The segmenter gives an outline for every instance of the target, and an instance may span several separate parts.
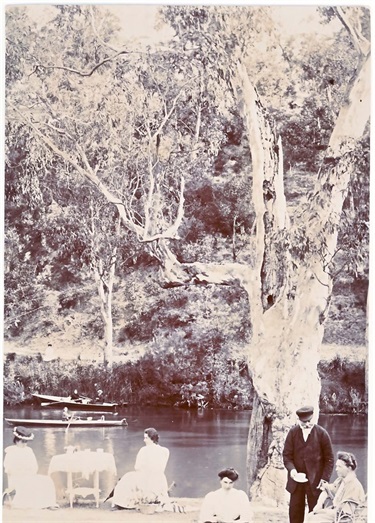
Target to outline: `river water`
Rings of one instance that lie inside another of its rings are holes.
[[[52,455],[64,453],[64,448],[71,445],[83,449],[95,450],[101,448],[115,455],[118,477],[133,469],[136,455],[143,442],[143,430],[148,427],[155,427],[160,435],[160,444],[170,449],[170,457],[166,472],[168,483],[176,482],[172,495],[178,497],[201,497],[211,490],[219,488],[217,474],[222,468],[230,466],[238,470],[240,477],[236,485],[240,489],[246,489],[246,448],[250,411],[212,410],[197,411],[172,408],[128,407],[119,410],[116,416],[110,413],[105,414],[106,419],[118,419],[127,417],[128,427],[92,428],[56,428],[36,427],[32,429],[35,437],[31,444],[39,463],[39,472],[43,474],[47,473]],[[351,451],[356,455],[358,463],[357,475],[367,491],[367,420],[365,416],[321,415],[319,423],[327,429],[331,436],[335,453],[339,450]],[[44,410],[30,408],[19,409],[4,409],[4,417],[13,418],[46,418],[61,419],[61,410]],[[12,428],[4,422],[3,435],[3,447],[13,444]],[[104,492],[112,490],[113,484],[100,485]],[[101,417],[93,413],[85,413],[86,416]],[[332,478],[336,477],[334,472]]]

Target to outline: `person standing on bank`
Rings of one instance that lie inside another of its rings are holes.
[[[334,467],[334,458],[330,436],[324,428],[312,421],[314,410],[312,406],[306,406],[295,411],[300,421],[291,428],[287,435],[283,452],[283,461],[288,473],[286,489],[290,494],[289,513],[289,523],[304,523],[306,497],[310,513],[315,506],[321,493],[322,485],[329,481]]]

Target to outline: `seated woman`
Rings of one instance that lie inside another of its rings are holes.
[[[309,523],[331,523],[335,522],[338,512],[342,512],[345,514],[352,515],[356,507],[365,500],[365,494],[362,486],[356,476],[355,470],[357,466],[356,458],[353,454],[341,451],[337,453],[336,470],[338,477],[332,484],[324,484],[317,503],[313,510],[308,516],[306,522]]]
[[[38,466],[36,458],[32,449],[27,446],[29,441],[33,439],[34,435],[24,427],[20,426],[14,428],[13,433],[14,437],[13,441],[14,445],[10,446],[5,449],[4,467],[8,480],[8,491],[16,491],[11,504],[12,508],[33,509],[51,508],[52,509],[58,508],[54,483],[50,477],[37,474]]]
[[[140,449],[137,455],[135,464],[134,471],[126,473],[119,481],[114,490],[112,502],[112,507],[129,508],[134,508],[141,503],[157,502],[161,504],[167,503],[168,495],[168,487],[166,477],[164,473],[169,457],[169,450],[159,445],[159,435],[155,428],[147,428],[144,432],[144,440],[145,446]]]
[[[212,523],[221,522],[230,523],[235,522],[250,523],[250,506],[247,494],[243,491],[234,488],[234,483],[239,477],[238,473],[232,468],[228,468],[221,471],[218,475],[220,479],[221,488],[206,495],[203,502],[199,516],[198,523]]]

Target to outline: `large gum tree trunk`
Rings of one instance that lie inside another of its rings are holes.
[[[289,228],[282,185],[281,143],[277,143],[268,125],[265,113],[243,66],[239,63],[237,88],[247,127],[253,162],[253,196],[257,219],[257,246],[255,272],[258,276],[246,285],[249,296],[253,334],[249,355],[249,365],[256,394],[254,402],[248,440],[248,480],[251,496],[276,505],[285,502],[284,485],[286,478],[281,457],[286,433],[294,421],[294,411],[304,403],[315,406],[315,422],[318,416],[320,381],[317,371],[320,350],[332,289],[332,281],[329,268],[337,241],[338,224],[350,177],[354,169],[353,152],[357,140],[362,136],[369,118],[370,96],[369,86],[370,58],[365,56],[354,79],[348,88],[347,99],[340,113],[307,210],[303,214],[298,235],[293,235]]]
[[[267,116],[242,64],[238,64],[237,76],[234,83],[247,127],[252,156],[253,178],[253,202],[256,213],[256,248],[254,264],[249,268],[235,263],[218,266],[210,264],[180,264],[169,252],[167,241],[159,245],[158,255],[164,270],[165,279],[182,284],[214,283],[225,284],[237,282],[248,292],[253,333],[248,357],[255,394],[248,439],[247,460],[249,494],[252,499],[261,499],[263,503],[282,504],[286,500],[284,487],[286,475],[282,461],[282,452],[286,434],[295,420],[294,411],[304,403],[315,406],[315,422],[319,413],[320,380],[317,369],[324,330],[324,323],[328,313],[332,288],[332,281],[329,269],[337,241],[338,225],[351,174],[355,168],[353,153],[358,139],[362,136],[369,118],[370,96],[369,86],[370,60],[366,55],[348,89],[347,98],[339,115],[308,206],[301,217],[298,230],[291,230],[287,214],[283,185],[283,163],[281,142],[272,132],[267,120]]]

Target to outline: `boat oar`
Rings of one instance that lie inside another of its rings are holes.
[[[65,401],[53,401],[51,402],[42,402],[41,405],[43,407],[51,406],[55,405],[59,405],[65,403]]]
[[[65,432],[67,432],[73,419],[74,419],[74,415],[72,415],[69,420],[68,423],[67,428],[66,426]]]
[[[70,418],[68,422],[68,424],[65,430],[66,434],[67,433],[70,426],[70,425],[72,418]]]
[[[43,402],[41,404],[42,407],[54,406],[55,405],[65,404],[67,401],[75,405],[85,405],[85,403],[81,403],[80,401],[76,400],[63,400],[59,401]],[[81,400],[88,400],[88,403],[92,401],[92,399],[88,397],[80,397]]]

